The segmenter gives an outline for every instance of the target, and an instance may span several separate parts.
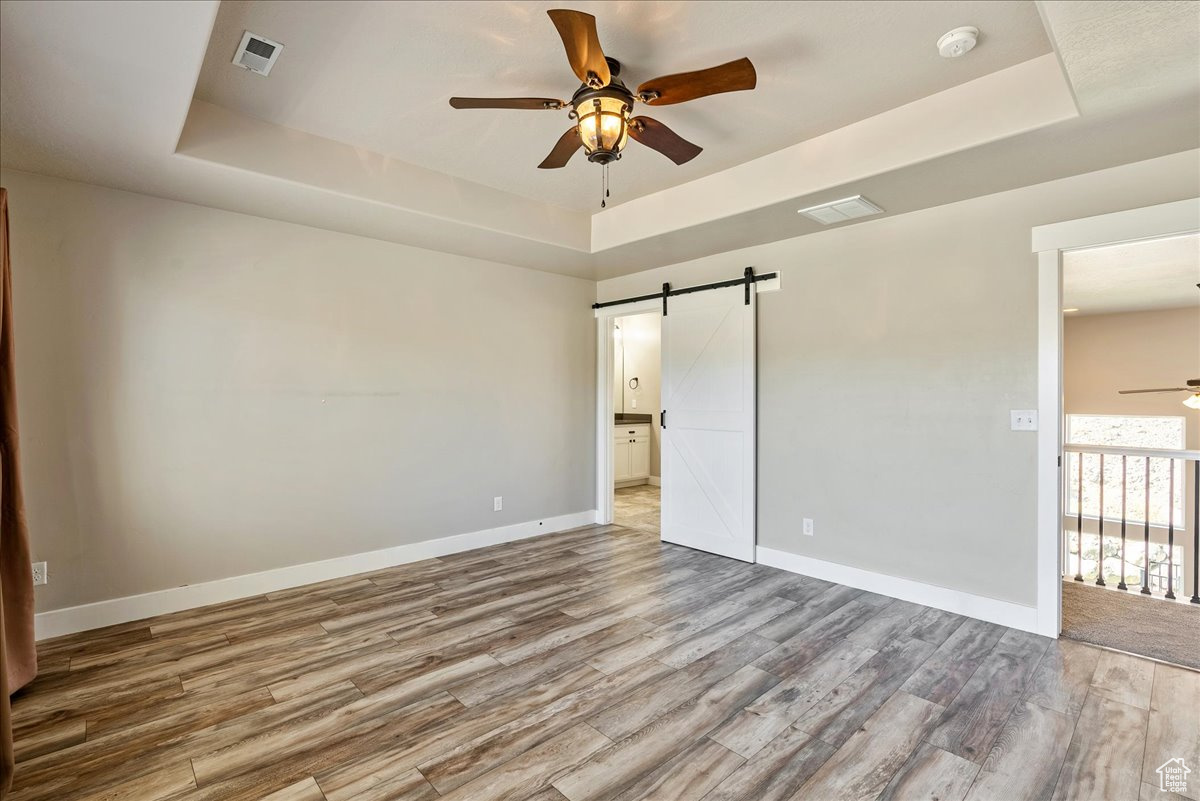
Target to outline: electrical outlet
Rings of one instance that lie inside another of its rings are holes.
[[[33,583],[35,587],[48,584],[48,577],[47,562],[43,561],[33,563],[32,567],[33,577]]]
[[[804,518],[802,525],[802,533],[807,536],[814,536],[814,520],[809,518]]]
[[[493,511],[501,511],[503,507],[503,500],[502,496],[496,496],[493,500]]]

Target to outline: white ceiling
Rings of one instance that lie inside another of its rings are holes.
[[[1076,308],[1078,316],[1200,306],[1200,235],[1193,235],[1143,241],[1065,253],[1063,258],[1064,308]]]
[[[707,66],[744,53],[758,64],[760,89],[655,109],[652,114],[708,148],[687,173],[654,153],[632,154],[613,169],[614,205],[596,215],[596,168],[580,160],[562,172],[533,170],[564,123],[549,112],[454,112],[444,103],[448,94],[486,93],[488,74],[497,73],[496,93],[569,93],[573,85],[558,40],[541,3],[357,4],[266,3],[148,2],[0,1],[0,166],[583,278],[608,277],[824,230],[794,214],[797,208],[862,192],[894,214],[1196,148],[1200,139],[1200,53],[1186,29],[1200,30],[1200,3],[1141,1],[1135,14],[1120,4],[1042,0],[1036,6],[1056,51],[997,71],[1046,33],[1024,31],[1027,3],[886,2],[806,3],[570,4],[597,12],[606,48],[625,59],[630,83],[656,73]],[[256,32],[282,39],[287,48],[267,79],[231,68],[226,15],[263,13],[283,20]],[[210,69],[269,95],[249,114],[203,101]],[[932,40],[963,22],[984,28],[979,47],[961,61],[934,57]],[[411,137],[432,156],[390,155],[370,148],[404,148],[390,115],[426,111],[404,119]],[[344,94],[323,83],[338,63],[363,59]],[[527,155],[473,152],[505,135]],[[372,32],[369,19],[401,21],[395,36],[354,39]],[[310,116],[320,124],[345,125],[320,137],[294,127]],[[489,169],[512,169],[512,181],[475,174],[472,157]],[[276,88],[305,72],[283,106],[274,105]],[[550,131],[536,149],[520,127],[542,125]],[[755,127],[729,125],[734,109],[760,118]],[[504,55],[526,38],[540,43],[516,59]],[[629,23],[650,11],[666,20],[660,27]],[[1150,73],[1130,63],[1143,49],[1154,66]],[[682,57],[666,56],[660,43],[670,35]],[[719,158],[730,159],[725,169],[699,178]],[[145,42],[170,43],[155,50],[150,69]],[[489,38],[489,30],[513,40],[512,47]],[[392,76],[397,64],[409,64],[409,75]],[[377,145],[352,141],[360,135],[378,137]],[[1161,41],[1170,53],[1149,53]]]
[[[1200,5],[1192,0],[1052,0],[1040,3],[1040,9],[1053,36],[1055,47],[1072,81],[1081,109],[1086,113],[1095,113],[1136,103],[1189,103],[1194,109],[1200,94]]]
[[[599,210],[599,169],[578,155],[562,171],[535,168],[570,123],[566,111],[451,110],[449,96],[541,96],[567,99],[578,86],[546,10],[563,3],[463,2],[227,2],[221,5],[196,91],[197,98],[238,112],[513,193],[578,210]],[[699,178],[1046,53],[1052,49],[1032,0],[1017,2],[572,2],[568,6],[595,14],[604,52],[623,61],[622,78],[632,87],[654,76],[707,67],[748,55],[760,76],[756,90],[708,97],[686,104],[640,109],[706,149],[683,167],[633,142],[609,174],[617,201],[624,201]],[[246,29],[286,45],[269,78],[253,74],[229,63]],[[942,33],[968,23],[982,29],[979,47],[967,58],[952,60],[939,57],[934,44]]]

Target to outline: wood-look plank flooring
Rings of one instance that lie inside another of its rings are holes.
[[[619,488],[614,491],[614,513],[613,522],[624,527],[642,530],[659,534],[661,503],[661,487],[653,485],[645,484]]]
[[[991,801],[1158,798],[1156,767],[1177,756],[1200,772],[1200,674],[1073,642],[1051,640],[829,583],[661,543],[651,531],[609,525],[560,533],[42,642],[42,674],[13,700],[18,764],[11,801],[69,801],[73,799],[336,801],[638,801],[747,801],[907,799]]]

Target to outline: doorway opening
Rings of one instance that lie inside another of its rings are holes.
[[[1063,254],[1062,364],[1064,427],[1064,499],[1061,530],[1063,551],[1062,632],[1064,636],[1200,669],[1195,643],[1200,639],[1200,598],[1197,593],[1197,460],[1200,450],[1200,235],[1192,233],[1074,250]]]
[[[1037,384],[1038,411],[1036,454],[1037,515],[1036,582],[1036,632],[1053,638],[1063,634],[1063,577],[1079,565],[1070,565],[1064,526],[1067,490],[1068,462],[1072,447],[1066,443],[1063,355],[1064,308],[1076,308],[1063,303],[1063,256],[1076,251],[1193,234],[1200,230],[1200,199],[1189,199],[1033,227],[1030,248],[1037,258],[1038,331]],[[1193,560],[1192,594],[1196,594],[1195,582],[1200,571]],[[1193,517],[1193,536],[1199,527]],[[1200,549],[1193,549],[1194,561]],[[1193,471],[1193,488],[1197,477]]]
[[[661,489],[657,529],[661,541],[747,562],[756,560],[756,327],[757,293],[766,285],[778,290],[778,273],[759,276],[746,267],[741,278],[701,285],[674,288],[668,283],[657,293],[594,304],[598,324],[597,461],[597,523],[614,523],[614,497],[619,475],[629,482],[652,456],[655,432],[659,438]],[[621,338],[630,340],[624,362],[616,356],[616,327],[618,319],[651,317],[659,323],[660,398],[656,405],[658,420],[640,398],[636,408],[628,397],[618,413],[617,386],[625,393],[643,387],[642,365],[653,367],[653,358],[634,366],[632,340],[623,326]],[[654,489],[642,489],[642,522],[652,521]],[[631,420],[625,416],[651,414],[645,437],[651,454],[639,440],[641,419]],[[649,474],[644,483],[653,487]]]
[[[612,466],[613,524],[651,534],[657,539],[660,534],[661,499],[661,430],[659,424],[661,408],[661,314],[643,313],[614,318],[612,322],[613,386],[612,418],[613,422]]]

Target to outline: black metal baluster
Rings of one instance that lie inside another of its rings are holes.
[[[1082,569],[1082,522],[1083,512],[1082,508],[1083,486],[1083,453],[1077,453],[1078,465],[1077,513],[1077,572],[1073,580],[1083,582]]]
[[[1121,541],[1120,553],[1121,567],[1120,579],[1118,589],[1127,591],[1126,576],[1126,538],[1127,516],[1127,481],[1126,477],[1127,465],[1127,455],[1123,454],[1121,458],[1121,471],[1122,475],[1121,490],[1121,527],[1120,531]]]
[[[1149,539],[1150,521],[1150,456],[1145,456],[1144,510],[1144,554],[1143,585],[1139,593],[1150,596],[1151,592],[1148,584],[1150,567],[1150,543]]]
[[[1193,521],[1193,595],[1189,601],[1200,605],[1200,461],[1193,461],[1194,484],[1193,505],[1194,516]]]
[[[1173,590],[1173,539],[1174,535],[1173,516],[1175,459],[1168,459],[1169,469],[1168,516],[1168,562],[1167,591],[1165,597],[1169,599],[1176,599]]]
[[[1103,571],[1105,564],[1104,539],[1104,524],[1105,514],[1104,497],[1105,475],[1105,457],[1102,452],[1099,456],[1099,500],[1098,533],[1099,544],[1096,586],[1106,586],[1103,575]]]

